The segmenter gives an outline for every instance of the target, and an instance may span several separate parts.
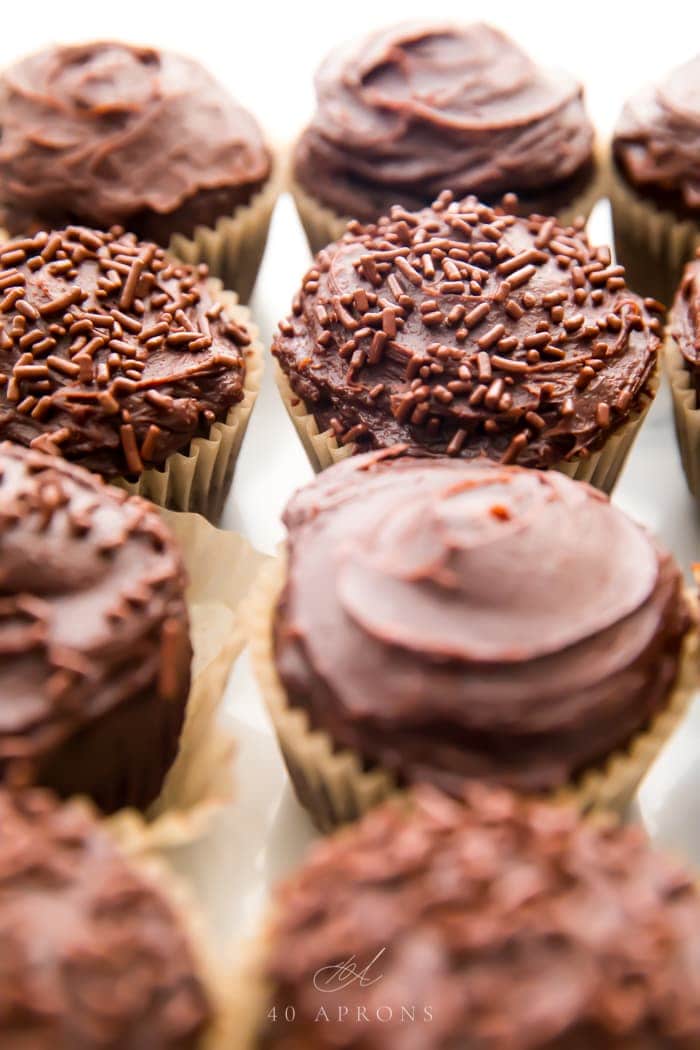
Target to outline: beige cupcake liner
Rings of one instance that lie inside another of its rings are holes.
[[[194,438],[185,452],[175,453],[168,457],[163,467],[147,469],[133,482],[123,478],[113,479],[113,483],[133,494],[138,494],[156,504],[173,510],[197,512],[215,522],[220,518],[233,475],[235,464],[262,379],[264,354],[258,331],[247,308],[239,304],[235,293],[224,290],[218,280],[212,280],[214,294],[224,303],[227,315],[238,324],[245,327],[251,335],[251,345],[245,349],[246,370],[242,400],[230,409],[225,421],[213,423],[207,437]]]
[[[669,305],[686,263],[700,246],[700,224],[690,219],[680,220],[670,211],[659,208],[653,201],[638,194],[619,174],[611,161],[609,165],[608,179],[617,254],[620,262],[628,268],[632,284],[638,283],[642,292],[656,296]]]
[[[341,238],[351,217],[339,215],[309,194],[292,176],[290,163],[290,174],[288,178],[288,187],[293,197],[313,255],[328,244]],[[587,220],[596,202],[606,194],[606,170],[602,160],[601,151],[596,149],[596,170],[585,190],[563,209],[559,209],[558,215],[563,224],[568,224],[581,215]]]
[[[286,558],[280,557],[262,571],[249,605],[248,620],[253,665],[259,686],[275,728],[283,755],[298,797],[320,830],[326,832],[337,826],[354,820],[379,802],[401,792],[394,775],[378,767],[367,769],[359,755],[347,749],[337,750],[327,732],[311,729],[306,711],[290,706],[275,667],[272,630],[274,610],[285,579]],[[652,762],[683,717],[697,682],[698,646],[697,632],[693,629],[687,636],[678,679],[665,709],[654,719],[649,728],[637,734],[625,748],[612,754],[602,766],[585,771],[574,784],[550,793],[550,800],[574,803],[582,812],[607,811],[623,813]]]
[[[221,279],[225,287],[235,291],[243,304],[249,301],[265,249],[272,215],[278,197],[283,188],[285,164],[281,156],[274,156],[272,172],[266,183],[247,204],[239,206],[232,216],[221,217],[214,228],[199,226],[191,239],[179,233],[172,236],[168,246],[169,251],[189,264],[207,263],[212,275]]]
[[[145,815],[135,809],[122,809],[104,821],[126,850],[173,847],[192,840],[205,831],[213,815],[231,798],[233,791],[231,760],[234,749],[233,738],[220,723],[221,707],[230,670],[246,641],[237,611],[265,560],[241,536],[216,529],[199,516],[162,511],[163,516],[179,542],[190,581],[187,594],[194,654],[191,687],[178,755],[166,778],[161,794]]]
[[[676,341],[669,331],[667,335],[664,350],[665,369],[669,377],[673,406],[675,429],[683,467],[689,488],[693,496],[700,502],[700,410],[690,374],[685,365],[683,357]]]
[[[629,419],[612,432],[600,449],[590,452],[587,456],[557,463],[553,468],[577,480],[583,481],[608,494],[612,492],[645,417],[657,392],[659,383],[659,368],[657,367],[648,382],[642,407],[630,415]],[[318,472],[353,454],[358,447],[353,443],[341,445],[331,429],[320,432],[315,419],[302,399],[293,391],[286,375],[277,362],[275,368],[277,385],[290,418],[301,440],[313,469]]]

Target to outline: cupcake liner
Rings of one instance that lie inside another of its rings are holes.
[[[657,392],[659,383],[659,368],[657,364],[647,383],[641,406],[610,434],[601,447],[569,461],[563,460],[552,467],[557,470],[577,480],[584,481],[608,494],[612,492],[639,430]],[[287,376],[276,362],[276,382],[289,416],[301,440],[313,469],[318,472],[354,453],[357,446],[352,443],[341,445],[332,430],[320,431],[313,415],[306,404],[293,390]]]
[[[696,248],[700,246],[700,224],[690,219],[681,220],[669,210],[662,209],[652,200],[637,193],[621,176],[610,160],[608,177],[616,250],[619,260],[627,268],[629,283],[634,289],[656,297],[669,304],[681,277],[685,263],[694,256]]]
[[[135,482],[122,477],[110,480],[131,494],[137,494],[160,506],[179,511],[192,511],[202,514],[214,522],[219,521],[232,478],[236,460],[262,380],[264,352],[257,328],[252,322],[249,310],[240,304],[235,293],[224,290],[219,280],[211,280],[212,290],[217,298],[223,302],[226,312],[236,323],[245,327],[252,336],[250,347],[245,348],[246,368],[242,400],[230,409],[225,421],[212,423],[208,436],[193,438],[186,450],[169,455],[163,466],[145,469]]]
[[[267,181],[248,203],[238,207],[232,215],[219,218],[214,228],[202,226],[197,227],[192,238],[177,233],[171,237],[168,248],[171,253],[190,264],[206,263],[214,276],[221,279],[225,287],[236,291],[242,303],[248,303],[264,253],[272,214],[278,197],[283,188],[285,166],[281,157],[275,155],[271,173]]]
[[[693,496],[700,502],[700,410],[691,377],[677,343],[668,331],[664,348],[664,358],[666,371],[669,378],[672,398],[675,428],[681,459],[688,486]]]
[[[213,814],[232,797],[231,759],[234,749],[233,737],[220,725],[219,716],[229,673],[246,640],[237,611],[265,559],[237,534],[217,530],[198,515],[176,514],[163,511],[163,516],[179,542],[190,581],[187,596],[194,653],[191,687],[178,755],[166,778],[160,795],[145,814],[135,809],[122,809],[104,821],[126,850],[177,846],[196,838],[205,831]]]
[[[326,731],[311,729],[306,711],[290,705],[275,667],[272,630],[274,610],[286,576],[286,559],[282,556],[263,569],[249,604],[248,615],[252,660],[258,683],[276,731],[282,752],[297,794],[318,828],[324,832],[355,819],[379,802],[401,791],[395,776],[379,767],[367,768],[360,755],[348,749],[337,749]],[[621,813],[626,809],[646,771],[685,713],[697,682],[698,646],[697,632],[694,627],[687,635],[677,680],[664,710],[655,717],[649,727],[635,735],[625,747],[611,754],[604,763],[581,774],[575,782],[546,795],[552,800],[573,803],[583,812],[610,810]]]
[[[309,194],[293,177],[290,164],[290,174],[288,180],[288,186],[294,200],[313,255],[328,244],[339,239],[344,233],[351,216],[341,216]],[[568,224],[581,215],[587,219],[596,203],[605,193],[606,170],[602,160],[602,151],[596,146],[595,153],[596,168],[586,187],[564,208],[556,210],[558,215],[563,224]]]

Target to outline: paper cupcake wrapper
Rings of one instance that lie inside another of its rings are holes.
[[[646,286],[643,290],[658,297],[668,305],[680,280],[685,263],[694,256],[696,248],[700,247],[700,225],[691,219],[679,220],[672,212],[659,208],[654,201],[640,195],[622,178],[610,160],[608,178],[617,253],[621,263],[629,268],[632,275],[639,274],[640,279]]]
[[[608,494],[612,492],[636,437],[658,389],[659,381],[659,369],[657,365],[647,384],[647,388],[641,398],[642,404],[627,420],[613,431],[600,448],[589,452],[586,457],[577,457],[569,461],[563,460],[552,467],[576,480],[583,481]],[[339,443],[332,430],[320,431],[313,415],[304,401],[293,391],[286,375],[276,362],[276,382],[287,411],[301,440],[313,469],[318,472],[351,455],[356,451],[357,446],[352,443],[345,445]]]
[[[289,167],[288,187],[293,197],[313,255],[328,244],[339,239],[344,233],[351,217],[341,216],[309,194],[292,176],[290,162]],[[559,217],[564,224],[572,223],[575,218],[582,216],[587,219],[597,201],[605,195],[607,174],[600,150],[596,148],[596,169],[584,190],[578,195],[564,208],[558,210]]]
[[[290,705],[275,666],[272,627],[275,607],[286,577],[285,558],[281,557],[263,569],[249,604],[248,619],[253,667],[297,795],[319,829],[324,832],[354,820],[379,802],[402,791],[395,777],[379,767],[368,768],[360,755],[348,749],[337,749],[326,731],[311,729],[306,711]],[[693,627],[686,639],[678,677],[664,710],[656,716],[648,728],[640,732],[623,748],[613,753],[599,766],[587,770],[572,783],[545,796],[554,801],[568,801],[584,812],[611,810],[623,814],[651,763],[683,717],[697,683],[698,659],[697,631]]]
[[[251,335],[251,345],[245,349],[246,369],[242,400],[230,409],[225,421],[212,423],[207,437],[194,437],[186,450],[169,455],[162,467],[145,469],[135,482],[119,477],[112,482],[132,494],[137,494],[160,506],[174,510],[200,513],[214,522],[219,521],[230,486],[237,457],[262,380],[264,353],[257,327],[252,321],[249,310],[240,304],[235,293],[224,290],[219,280],[211,280],[212,291],[223,302],[227,314],[238,324],[245,327]]]
[[[664,359],[666,371],[670,382],[676,435],[682,463],[689,488],[696,500],[700,501],[700,410],[690,374],[686,367],[679,347],[672,335],[668,331],[664,348]]]
[[[187,594],[194,654],[191,687],[178,755],[166,778],[160,795],[145,814],[135,809],[122,809],[104,821],[126,850],[174,847],[196,838],[206,830],[213,814],[232,798],[233,788],[231,761],[234,750],[233,738],[220,723],[221,707],[230,670],[246,641],[238,610],[266,557],[256,552],[239,534],[217,530],[198,515],[163,512],[163,516],[179,542],[190,581]]]
[[[277,199],[284,186],[285,162],[281,156],[274,156],[271,174],[267,181],[248,203],[238,207],[232,216],[222,216],[213,227],[198,226],[192,238],[177,233],[172,236],[168,246],[170,252],[189,264],[207,263],[212,275],[221,279],[225,287],[236,292],[243,303],[248,303],[265,250],[271,218]]]

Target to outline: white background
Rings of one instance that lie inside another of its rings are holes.
[[[461,20],[486,18],[509,32],[540,62],[570,69],[585,83],[590,113],[603,137],[609,134],[625,96],[700,50],[700,9],[692,2],[638,3],[592,0],[585,4],[502,0],[489,6],[464,3],[368,2],[361,0],[296,3],[226,3],[135,0],[20,4],[0,3],[0,64],[4,64],[46,44],[109,37],[184,51],[201,60],[258,118],[273,144],[290,143],[313,111],[313,72],[328,47],[387,22],[419,17]],[[174,853],[174,864],[194,882],[222,947],[253,927],[269,885],[301,857],[314,832],[293,798],[244,656],[233,673],[226,714],[240,741],[232,776],[236,799],[201,843]],[[278,516],[291,491],[310,477],[310,470],[273,387],[269,368],[262,394],[253,414],[223,525],[243,531],[257,547],[271,552],[282,534]],[[687,570],[700,556],[700,532],[696,509],[687,494],[677,457],[666,390],[656,402],[614,497],[627,510],[660,534]],[[696,707],[648,778],[640,795],[640,812],[651,833],[667,841],[700,864],[700,705]],[[280,200],[252,307],[267,346],[276,322],[284,315],[310,257],[290,200]],[[594,215],[591,232],[597,241],[609,240],[609,218],[605,204]]]

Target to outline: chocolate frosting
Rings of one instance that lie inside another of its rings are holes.
[[[465,793],[463,806],[426,787],[415,791],[406,809],[392,802],[378,808],[348,830],[316,846],[303,868],[278,891],[265,966],[271,997],[257,1043],[259,1050],[317,1050],[341,1046],[349,1050],[570,1050],[687,1050],[700,1044],[700,900],[692,877],[648,847],[640,828],[584,824],[571,809],[524,802],[510,793],[473,785]]]
[[[394,204],[421,208],[447,187],[459,195],[474,193],[484,199],[496,199],[507,191],[539,195],[546,189],[571,178],[591,163],[593,130],[585,110],[581,85],[568,75],[541,70],[511,39],[488,25],[395,25],[337,50],[326,59],[316,77],[317,111],[297,145],[294,158],[296,179],[314,195],[338,213],[371,222]]]
[[[700,211],[700,55],[673,71],[662,83],[646,87],[625,104],[616,128],[613,143],[614,156],[624,175],[640,191],[663,195],[669,203],[695,215]]]
[[[48,795],[35,791],[12,795],[0,790],[0,1046],[12,1050],[196,1050],[211,1016],[211,1009],[187,939],[172,908],[151,882],[131,867],[79,803],[57,806]]]
[[[643,301],[625,288],[624,267],[612,265],[608,248],[592,248],[583,232],[538,215],[525,220],[481,204],[473,196],[455,203],[446,192],[429,208],[412,214],[398,207],[376,225],[351,224],[345,238],[319,253],[294,302],[292,316],[281,324],[272,348],[295,391],[324,430],[330,427],[339,441],[377,449],[401,442],[431,453],[470,456],[481,454],[529,466],[546,467],[596,448],[646,400],[648,381],[656,365],[661,321],[648,313],[661,307],[652,300]]]
[[[687,264],[670,313],[670,330],[678,345],[686,366],[692,377],[696,392],[700,389],[700,256]]]
[[[137,475],[147,467],[161,466],[170,454],[187,448],[193,437],[208,433],[212,422],[225,419],[230,408],[242,399],[249,332],[227,316],[206,279],[206,267],[193,268],[174,262],[161,249],[114,228],[110,233],[72,226],[61,231],[12,240],[0,246],[0,437],[57,452],[104,476]]]
[[[190,649],[183,563],[169,532],[150,504],[103,483],[98,477],[56,458],[7,443],[0,444],[0,776],[33,780],[67,794],[85,791],[110,810],[128,804],[145,806],[154,798],[175,755],[189,687]]]
[[[183,206],[200,207],[199,194],[210,195],[215,205],[220,191],[237,191],[242,203],[270,174],[270,159],[258,125],[197,62],[176,54],[114,42],[94,42],[81,45],[52,47],[30,56],[6,70],[0,82],[0,200],[5,206],[4,224],[13,232],[74,221],[106,228],[117,222],[145,235],[144,224],[158,216],[174,215],[184,222]],[[176,223],[163,232],[163,244],[174,231],[191,232]],[[231,203],[222,198],[218,215],[232,213]],[[198,218],[211,226],[217,212]],[[164,224],[151,223],[150,235]]]
[[[289,530],[287,582],[274,619],[276,665],[291,704],[307,711],[312,727],[326,731],[338,748],[347,748],[396,775],[401,782],[428,781],[457,794],[464,779],[476,776],[532,791],[555,789],[626,744],[666,703],[678,669],[680,644],[689,624],[679,569],[648,535],[599,493],[556,472],[536,472],[479,461],[424,460],[404,456],[400,449],[350,458],[324,472],[291,500],[284,517]]]

